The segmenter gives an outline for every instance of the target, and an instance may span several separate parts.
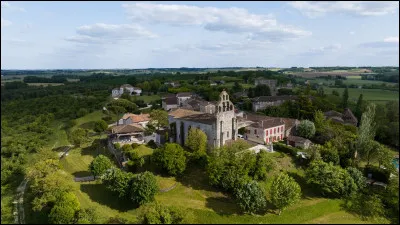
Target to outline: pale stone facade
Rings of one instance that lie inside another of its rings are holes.
[[[210,107],[205,106],[204,111],[206,112],[202,112],[184,109],[178,109],[169,113],[169,123],[171,131],[170,141],[180,143],[178,144],[184,145],[190,128],[197,128],[202,130],[207,136],[208,143],[209,147],[219,147],[224,145],[229,140],[236,140],[237,130],[237,121],[234,109],[233,103],[229,100],[229,96],[226,91],[222,91],[219,97],[219,100],[215,107],[209,106]]]

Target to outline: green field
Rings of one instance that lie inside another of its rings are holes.
[[[147,103],[151,103],[149,102],[154,101],[161,99],[162,98],[158,95],[154,95],[146,96],[148,95],[144,95],[142,96],[137,96],[135,97],[139,100],[142,100]]]
[[[350,88],[348,89],[349,93],[349,100],[352,101],[357,101],[358,98],[360,94],[363,94],[363,100],[378,102],[395,101],[399,101],[399,92],[385,90],[375,89],[364,89]],[[341,97],[344,90],[344,88],[324,88],[325,93],[330,94],[332,93],[332,90],[337,90]]]

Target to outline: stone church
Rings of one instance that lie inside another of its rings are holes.
[[[212,148],[215,147],[219,147],[224,145],[228,142],[237,138],[237,120],[233,103],[229,100],[229,96],[225,90],[219,94],[219,101],[215,105],[215,110],[211,111],[197,111],[181,108],[176,109],[170,112],[168,117],[170,129],[170,141],[184,145],[190,128],[196,128],[201,129],[207,136],[208,146]]]

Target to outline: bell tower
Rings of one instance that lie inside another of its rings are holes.
[[[235,115],[234,106],[229,99],[229,95],[224,89],[219,96],[219,100],[216,106],[216,138],[217,142],[216,143],[216,147],[220,147],[224,145],[226,140],[233,139],[231,140],[236,140],[237,132],[237,120]]]

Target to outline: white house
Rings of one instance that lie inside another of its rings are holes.
[[[120,97],[124,92],[125,91],[129,92],[130,95],[139,95],[143,92],[142,91],[140,88],[136,87],[134,87],[128,84],[124,84],[119,88],[114,88],[112,91],[112,97]]]

